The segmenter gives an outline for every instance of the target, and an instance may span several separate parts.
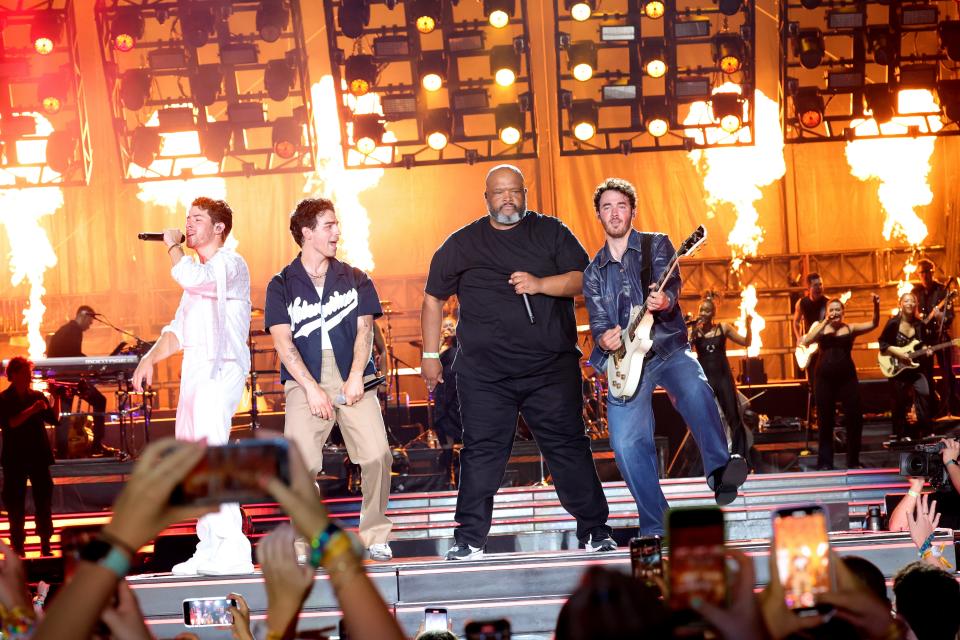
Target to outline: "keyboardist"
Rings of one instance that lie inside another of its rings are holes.
[[[69,321],[59,328],[49,340],[46,354],[48,358],[77,357],[86,355],[82,352],[83,333],[89,329],[97,314],[91,306],[83,305],[78,308],[74,319]],[[106,405],[106,397],[91,383],[85,383],[78,386],[78,395],[91,406],[94,413],[93,441],[91,455],[96,456],[114,452],[104,447],[103,442]],[[58,451],[58,455],[62,456],[65,452]]]

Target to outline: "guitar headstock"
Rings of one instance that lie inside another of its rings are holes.
[[[706,229],[703,225],[699,225],[696,230],[687,237],[679,247],[676,252],[677,257],[688,256],[693,255],[697,251],[705,244],[707,237]]]

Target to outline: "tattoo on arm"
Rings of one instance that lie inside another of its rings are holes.
[[[287,369],[294,378],[299,381],[316,382],[310,373],[296,346],[291,344],[286,350],[276,349],[281,360]]]
[[[372,317],[368,316],[361,316],[358,320],[358,332],[355,340],[353,358],[350,374],[357,373],[362,374],[371,356],[373,343],[373,326]]]

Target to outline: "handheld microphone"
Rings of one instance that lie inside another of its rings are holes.
[[[144,241],[164,241],[164,236],[163,232],[139,232],[138,235],[138,239]],[[178,241],[178,242],[183,244],[185,238],[182,232]]]
[[[386,381],[386,376],[378,376],[364,383],[364,392],[365,392],[378,387]],[[346,399],[344,394],[340,393],[333,399],[333,403],[337,405],[346,405]]]
[[[530,324],[535,324],[535,318],[530,304],[529,297],[527,293],[523,293],[522,296]]]

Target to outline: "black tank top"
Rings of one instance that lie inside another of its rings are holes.
[[[819,344],[820,358],[817,372],[819,376],[834,378],[844,378],[856,375],[856,369],[851,354],[854,338],[852,331],[841,335],[834,333],[822,334],[818,340]]]
[[[805,296],[799,299],[800,311],[804,319],[804,332],[808,331],[813,324],[821,320],[825,317],[827,302],[826,296],[822,296],[817,300],[811,300],[809,297]]]

